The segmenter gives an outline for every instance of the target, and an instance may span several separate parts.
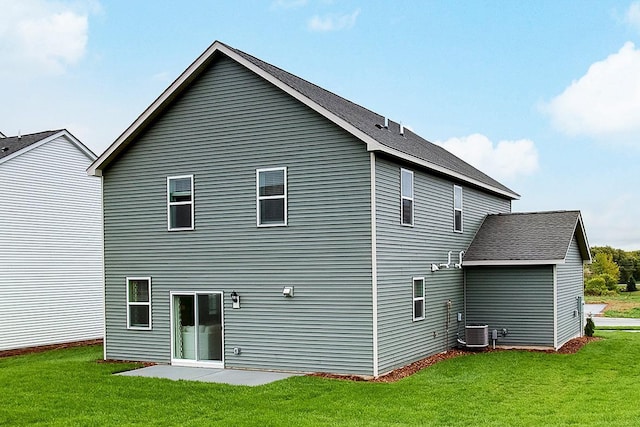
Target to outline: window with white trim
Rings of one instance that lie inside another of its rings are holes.
[[[257,195],[257,226],[287,226],[287,170],[285,166],[279,168],[257,169],[256,173]]]
[[[414,222],[414,176],[413,172],[405,169],[401,169],[401,224],[404,225],[413,226]]]
[[[454,232],[463,232],[463,191],[462,186],[454,185],[454,214],[453,218],[454,222]]]
[[[194,230],[194,202],[193,179],[193,175],[167,177],[167,218],[169,231]]]
[[[425,318],[425,281],[424,277],[413,277],[413,321],[422,320]]]
[[[151,329],[151,277],[135,278],[128,278],[126,280],[127,321],[127,329],[142,329],[147,330]]]

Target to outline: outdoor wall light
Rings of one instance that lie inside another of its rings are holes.
[[[232,308],[235,309],[239,309],[240,307],[240,297],[235,290],[231,292]]]
[[[284,297],[293,297],[294,295],[294,287],[292,286],[285,286],[283,289],[282,293]]]

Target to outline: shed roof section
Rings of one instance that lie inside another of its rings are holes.
[[[341,97],[320,87],[246,53],[216,41],[150,106],[141,115],[88,169],[89,174],[99,175],[135,138],[147,126],[183,91],[220,55],[224,55],[234,60],[291,95],[365,142],[369,151],[380,151],[401,159],[420,165],[453,178],[487,190],[511,199],[518,199],[519,195],[444,149],[424,139],[407,129],[400,133],[400,124],[392,122],[385,128],[385,117]]]
[[[0,159],[7,157],[31,145],[41,141],[61,131],[59,130],[52,130],[19,136],[5,137],[0,139]]]
[[[516,213],[486,215],[484,221],[466,252],[464,256],[463,266],[499,265],[521,265],[560,264],[564,263],[573,238],[575,235],[583,261],[591,262],[589,247],[580,212],[576,211],[553,211],[551,212]]]

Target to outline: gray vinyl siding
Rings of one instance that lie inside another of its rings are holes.
[[[104,174],[107,341],[107,358],[170,362],[170,291],[224,291],[225,367],[372,374],[373,354],[371,281],[370,164],[365,144],[241,66],[224,57],[216,61]],[[256,227],[256,168],[287,167],[288,182],[288,227]],[[166,176],[194,174],[195,200],[195,231],[167,232]],[[126,330],[125,276],[152,276],[152,331]],[[232,310],[229,294],[235,290],[241,297],[241,309]],[[283,285],[296,287],[294,298],[282,296]],[[234,346],[242,348],[241,355],[233,355]]]
[[[508,335],[498,340],[497,345],[554,347],[554,322],[553,265],[544,266],[498,267],[471,267],[466,269],[466,315],[468,324],[487,324],[490,330],[508,328]]]
[[[574,237],[567,253],[565,264],[558,264],[557,269],[557,347],[560,347],[569,340],[582,335],[582,311],[582,307],[578,305],[583,298],[577,299],[583,296],[583,266],[582,259],[577,242],[575,237]]]
[[[377,156],[376,161],[376,210],[379,366],[380,374],[435,353],[443,352],[455,344],[457,323],[455,314],[463,311],[463,271],[452,267],[458,260],[458,253],[467,248],[487,213],[510,212],[510,201],[455,182],[463,187],[463,233],[453,232],[453,188],[454,182],[407,165],[397,163],[385,157]],[[405,168],[414,171],[414,227],[400,225],[400,168]],[[425,277],[425,320],[413,321],[412,277]],[[447,251],[453,251],[451,268],[430,272],[431,263],[447,263]],[[448,313],[446,303],[449,299],[453,304]],[[446,324],[448,319],[450,327],[447,335]]]

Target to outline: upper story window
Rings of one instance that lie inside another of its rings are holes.
[[[413,172],[405,169],[401,169],[401,224],[406,225],[413,226],[414,222],[414,176]]]
[[[287,170],[284,166],[280,168],[257,169],[257,226],[283,226],[287,225]]]
[[[425,319],[425,281],[423,277],[413,277],[413,321]]]
[[[151,329],[151,277],[145,277],[143,278],[126,278],[127,324],[127,329]]]
[[[167,177],[167,202],[168,230],[172,231],[181,230],[194,230],[194,208],[193,175],[169,177]]]
[[[454,232],[463,232],[463,191],[462,186],[454,185]]]

